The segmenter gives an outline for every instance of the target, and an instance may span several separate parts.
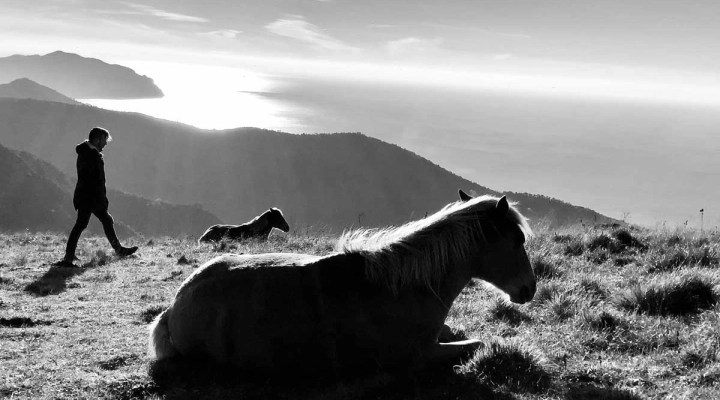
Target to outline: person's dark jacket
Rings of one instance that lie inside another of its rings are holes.
[[[74,192],[73,203],[75,209],[107,209],[109,204],[106,194],[104,163],[102,154],[96,149],[92,148],[86,140],[76,146],[77,160],[77,172],[78,178],[76,187]]]

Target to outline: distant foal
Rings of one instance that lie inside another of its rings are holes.
[[[241,240],[253,238],[261,238],[266,239],[274,227],[285,232],[289,232],[289,226],[283,215],[282,211],[277,208],[272,208],[248,222],[240,225],[226,225],[220,224],[214,225],[207,229],[200,238],[198,242],[216,242],[223,239],[234,240]]]

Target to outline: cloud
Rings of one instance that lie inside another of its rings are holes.
[[[443,41],[441,38],[429,39],[425,39],[414,37],[409,37],[401,39],[387,42],[385,46],[386,50],[392,55],[418,55],[425,54],[431,51],[438,50]]]
[[[204,37],[216,38],[229,39],[233,39],[243,32],[242,31],[234,30],[218,30],[214,31],[198,33],[199,36]]]
[[[163,10],[140,4],[125,2],[121,2],[135,11],[101,11],[104,13],[112,14],[135,15],[145,15],[167,20],[178,22],[191,22],[202,23],[209,22],[209,20],[201,17],[192,16],[174,13]]]
[[[322,49],[337,51],[353,51],[357,49],[343,42],[324,33],[323,29],[313,24],[306,21],[300,16],[290,16],[286,18],[279,19],[265,26],[265,29],[274,34],[292,38],[296,40],[310,44]]]

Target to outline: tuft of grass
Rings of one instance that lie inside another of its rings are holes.
[[[583,243],[579,240],[575,240],[565,245],[564,252],[563,254],[566,256],[579,256],[583,254],[585,250],[585,247]]]
[[[712,282],[702,277],[694,275],[688,275],[675,279],[662,281],[650,284],[644,287],[639,285],[635,286],[621,295],[617,301],[618,305],[624,309],[638,311],[652,315],[659,315],[663,316],[672,315],[680,316],[699,313],[703,310],[709,309],[718,303],[718,295],[714,290]]]
[[[594,251],[601,248],[607,250],[614,250],[616,246],[612,238],[605,234],[600,235],[593,238],[588,242],[587,247],[590,251]]]
[[[542,256],[538,256],[532,263],[533,271],[535,275],[536,279],[541,280],[550,279],[562,276],[562,271],[558,268],[556,264],[551,261],[548,257]]]
[[[92,274],[83,279],[92,282],[96,282],[101,283],[99,282],[108,283],[113,281],[116,279],[116,275],[110,271],[99,271],[98,273]]]
[[[643,251],[647,250],[648,246],[640,241],[635,237],[626,229],[620,229],[613,232],[613,236],[617,241],[620,245],[626,248],[633,248],[638,249]]]
[[[549,308],[555,318],[560,321],[566,320],[575,314],[576,304],[576,300],[569,294],[565,293],[561,293],[554,296],[549,300],[548,305]]]
[[[169,281],[174,280],[179,277],[182,277],[183,273],[183,271],[177,270],[175,271],[171,271],[170,275],[168,277],[164,278],[163,277],[163,281]]]
[[[505,322],[512,325],[517,325],[523,322],[530,321],[531,319],[528,315],[519,310],[518,307],[502,299],[498,298],[488,310],[489,313],[494,319]]]
[[[189,258],[184,255],[183,255],[177,260],[177,264],[180,265],[188,265],[197,264],[198,262],[198,260],[191,257]]]
[[[571,242],[575,240],[573,236],[568,234],[562,234],[554,233],[551,240],[556,243],[567,243]]]
[[[684,241],[683,240],[680,236],[676,235],[674,235],[667,238],[666,243],[668,247],[674,247],[682,243]]]
[[[147,324],[151,323],[155,318],[158,315],[164,311],[168,307],[164,305],[154,305],[149,307],[148,307],[140,313],[140,317],[141,321]]]
[[[98,267],[106,265],[110,263],[112,259],[112,257],[108,255],[105,251],[101,250],[97,250],[94,255],[87,263],[83,264],[83,268],[91,268]]]
[[[128,365],[135,361],[139,360],[140,358],[138,355],[133,354],[129,355],[116,356],[104,361],[99,362],[98,365],[101,369],[108,371],[116,370],[123,367]]]
[[[554,298],[559,291],[559,284],[552,282],[554,283],[545,283],[540,285],[537,290],[534,298],[534,302],[540,303],[544,303]]]
[[[537,393],[548,389],[551,382],[550,374],[544,368],[540,358],[532,352],[526,350],[514,343],[507,343],[493,340],[482,349],[477,351],[472,359],[467,363],[459,368],[459,373],[466,377],[473,377],[490,386],[505,388],[513,392],[526,392]]]
[[[107,383],[105,388],[102,388],[110,394],[112,399],[125,400],[161,398],[160,397],[163,393],[162,389],[153,382],[148,381],[146,377],[124,377],[123,379],[117,380]]]
[[[700,349],[684,350],[680,357],[680,361],[682,365],[689,369],[702,369],[718,361],[717,349],[713,348],[707,348],[705,349]]]
[[[598,313],[587,312],[583,313],[582,320],[588,326],[597,331],[611,334],[619,330],[627,331],[630,329],[630,325],[626,319],[607,311],[602,311]]]
[[[598,298],[603,299],[607,298],[607,291],[603,285],[598,278],[586,275],[586,276],[581,277],[578,283],[579,287],[583,289],[587,293]]]
[[[28,258],[26,254],[19,254],[21,255],[16,255],[13,259],[13,263],[14,265],[19,267],[27,265],[28,261]]]

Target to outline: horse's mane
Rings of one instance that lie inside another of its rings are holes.
[[[431,216],[399,226],[380,229],[360,229],[343,233],[336,246],[337,251],[364,255],[366,262],[366,273],[370,279],[383,283],[396,293],[400,287],[414,285],[426,286],[432,289],[437,287],[445,273],[445,266],[451,263],[467,259],[479,244],[487,245],[481,222],[489,219],[488,211],[493,209],[499,199],[491,196],[481,196],[465,201],[452,202]],[[516,224],[526,237],[532,235],[527,219],[518,212],[512,202],[506,218]]]
[[[261,219],[267,221],[270,216],[273,212],[275,210],[279,211],[280,210],[276,208],[272,208],[270,209],[265,211],[261,214],[255,217],[250,221],[247,222],[241,225],[245,225],[250,226],[258,223]]]

